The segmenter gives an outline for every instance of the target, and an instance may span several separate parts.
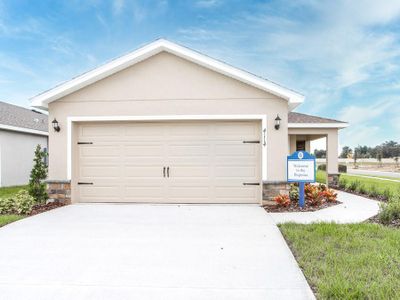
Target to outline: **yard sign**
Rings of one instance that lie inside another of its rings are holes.
[[[305,151],[296,151],[291,155],[287,157],[287,182],[299,182],[299,206],[304,208],[304,187],[305,183],[312,183],[316,181],[316,168],[315,157],[309,153]]]

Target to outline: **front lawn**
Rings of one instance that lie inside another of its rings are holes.
[[[317,299],[399,299],[400,291],[400,230],[373,224],[355,224],[345,225],[326,223],[306,225],[289,223],[280,225],[281,230],[305,275],[308,281],[316,293]]]
[[[369,178],[360,176],[348,175],[344,173],[340,175],[340,180],[345,180],[348,185],[356,181],[363,185],[367,191],[370,191],[372,186],[375,186],[378,192],[382,194],[386,189],[391,191],[392,194],[400,193],[400,182],[382,180],[378,178]],[[317,182],[326,183],[326,172],[324,171],[318,170],[316,176]]]
[[[20,215],[0,215],[0,227],[1,227],[8,224],[21,219],[25,217],[26,216]]]
[[[14,195],[19,191],[23,189],[26,190],[28,189],[28,186],[24,185],[20,186],[4,187],[0,188],[0,198],[13,196]]]

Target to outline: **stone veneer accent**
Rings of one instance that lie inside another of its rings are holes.
[[[48,195],[50,200],[66,204],[70,204],[71,202],[71,184],[69,180],[48,180],[46,181],[47,185],[47,189]]]
[[[262,204],[265,205],[272,205],[276,203],[274,201],[273,203],[273,198],[280,194],[284,194],[289,195],[290,184],[285,181],[264,181],[263,184],[263,199]]]
[[[327,185],[331,187],[337,187],[339,182],[340,174],[336,173],[337,174],[328,174],[327,177]]]

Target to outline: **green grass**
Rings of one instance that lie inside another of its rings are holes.
[[[4,187],[0,188],[0,198],[3,197],[7,197],[11,196],[15,194],[22,189],[26,189],[29,187],[25,185],[24,186],[20,186]]]
[[[384,189],[389,189],[393,194],[398,193],[400,193],[400,182],[381,180],[378,178],[368,178],[361,176],[356,176],[344,174],[340,174],[340,178],[346,180],[348,184],[355,181],[358,181],[365,186],[366,190],[370,190],[371,186],[376,186],[377,189],[379,193],[383,193]],[[326,183],[326,172],[324,171],[318,170],[317,172],[316,179],[317,177],[317,182]]]
[[[375,224],[354,224],[348,225],[332,224],[318,224],[304,225],[289,223],[279,226],[293,252],[308,281],[316,292],[317,299],[400,299],[400,230],[386,227]]]
[[[1,227],[8,224],[21,219],[25,217],[26,216],[18,215],[0,215],[0,227]]]

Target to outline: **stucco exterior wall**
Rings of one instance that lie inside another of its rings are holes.
[[[0,157],[1,155],[0,163],[1,177],[0,186],[10,186],[27,184],[29,180],[29,176],[33,165],[34,151],[36,146],[39,144],[43,147],[47,148],[47,136],[43,136],[23,133],[12,131],[0,130]]]
[[[267,116],[267,166],[268,180],[286,181],[285,159],[288,152],[288,134],[287,123],[288,105],[287,101],[265,92],[170,54],[163,52],[135,65],[54,102],[49,104],[49,121],[57,119],[61,127],[61,132],[57,133],[50,129],[50,153],[49,178],[53,180],[62,180],[67,179],[67,141],[68,137],[67,122],[67,117],[92,116],[123,116],[198,115],[239,115],[250,114]],[[274,119],[278,113],[282,119],[280,130],[274,130]]]

